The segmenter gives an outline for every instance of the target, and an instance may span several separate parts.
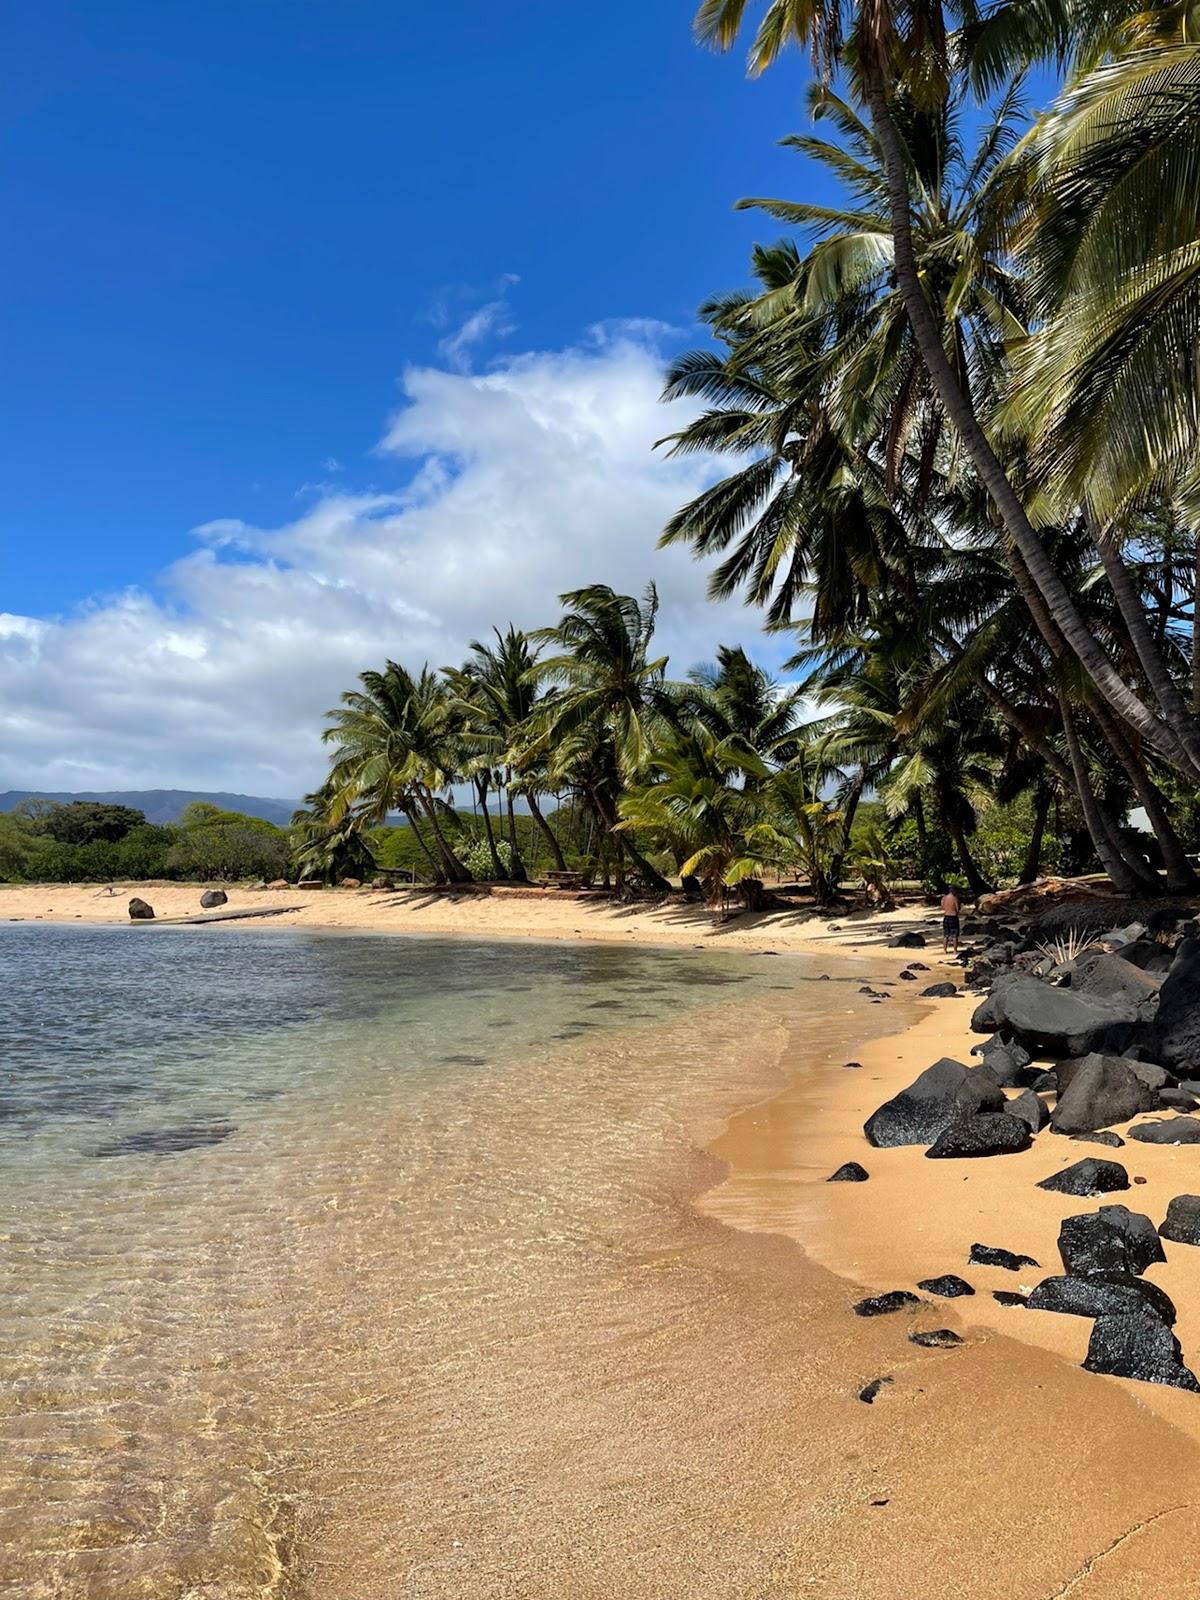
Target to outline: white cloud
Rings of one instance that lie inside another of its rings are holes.
[[[482,375],[415,367],[402,378],[403,404],[389,420],[377,454],[405,487],[358,495],[327,485],[299,518],[274,528],[224,516],[196,530],[197,546],[167,568],[153,594],[139,589],[91,599],[67,616],[47,619],[0,616],[0,789],[195,786],[292,797],[312,788],[322,775],[321,716],[362,669],[392,656],[412,664],[453,662],[494,623],[533,627],[556,618],[558,593],[596,580],[633,593],[655,578],[662,600],[660,639],[677,673],[710,656],[717,642],[741,640],[763,652],[756,613],[705,600],[706,572],[681,551],[656,551],[656,537],[669,514],[707,480],[712,464],[666,461],[651,445],[681,420],[657,401],[662,371],[651,328],[595,329],[580,348],[518,355]]]

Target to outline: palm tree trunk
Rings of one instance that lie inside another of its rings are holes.
[[[908,178],[901,141],[888,105],[880,61],[869,59],[864,63],[865,92],[886,178],[894,247],[895,275],[918,348],[947,415],[959,435],[979,477],[1054,620],[1089,676],[1113,709],[1175,768],[1190,777],[1200,777],[1200,767],[1173,731],[1126,684],[1087,625],[1041,541],[1007,475],[978,422],[971,399],[961,386],[943,346],[941,333],[922,287],[913,245]]]
[[[515,819],[514,800],[510,771],[506,771],[506,801],[511,859],[510,874],[515,881],[528,882],[528,875],[521,856]]]
[[[1105,707],[1094,701],[1090,703],[1092,713],[1130,782],[1146,815],[1162,853],[1167,888],[1174,892],[1184,893],[1193,891],[1197,884],[1196,875],[1185,849],[1170,820],[1162,794],[1130,746],[1118,724]]]
[[[1039,783],[1035,791],[1034,804],[1033,826],[1024,861],[1018,879],[1018,885],[1033,883],[1039,875],[1042,849],[1046,824],[1053,796],[1052,791],[1047,784]]]
[[[1059,686],[1056,690],[1064,734],[1078,795],[1086,824],[1103,868],[1119,893],[1133,895],[1139,885],[1133,868],[1120,852],[1115,839],[1109,829],[1090,783],[1066,692]]]
[[[838,844],[829,866],[828,879],[834,896],[838,892],[845,859],[850,846],[852,825],[865,786],[866,768],[860,766],[846,800],[843,810],[843,819]]]
[[[438,852],[443,862],[448,880],[453,883],[468,883],[474,881],[473,876],[452,850],[443,833],[432,796],[422,787],[418,792],[433,833]]]
[[[1191,682],[1193,713],[1200,717],[1200,535],[1194,541],[1193,561]]]
[[[928,837],[923,798],[919,790],[913,794],[913,810],[918,840],[918,847],[922,860],[922,869],[927,858],[928,846]]]
[[[613,834],[611,830],[615,827],[618,818],[598,792],[593,795],[597,808],[609,837],[615,841],[619,851],[626,853],[652,888],[664,893],[670,892],[671,885],[647,860],[627,833]]]
[[[493,875],[496,880],[502,880],[508,876],[498,852],[488,804],[489,782],[486,774],[478,774],[475,780],[483,819],[483,823],[493,869]]]
[[[418,825],[415,813],[406,803],[400,807],[415,840],[429,867],[432,881],[436,883],[445,881],[445,872],[431,851]]]
[[[550,849],[557,871],[562,872],[567,870],[564,856],[558,838],[539,808],[535,794],[531,791],[526,797],[531,814],[546,840]]]
[[[961,821],[951,808],[946,808],[949,813],[945,818],[947,827],[954,841],[960,862],[970,890],[977,897],[983,894],[993,892],[993,886],[987,882],[971,853],[965,830]]]

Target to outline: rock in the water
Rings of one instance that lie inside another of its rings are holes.
[[[1108,1131],[1097,1131],[1089,1133],[1075,1134],[1069,1136],[1072,1142],[1080,1142],[1112,1148],[1122,1148],[1125,1144],[1125,1140],[1114,1132]]]
[[[1149,1314],[1100,1316],[1093,1327],[1084,1368],[1091,1372],[1177,1387],[1200,1393],[1200,1383],[1183,1363],[1180,1345],[1171,1330],[1157,1317]]]
[[[895,949],[925,948],[927,942],[925,936],[915,931],[905,931],[898,934],[889,940],[888,947]]]
[[[857,1162],[850,1161],[839,1167],[826,1181],[831,1182],[866,1182],[869,1178],[869,1172]]]
[[[950,981],[943,981],[929,986],[921,991],[921,997],[941,998],[955,996],[958,992],[957,985]]]
[[[942,1329],[919,1331],[915,1330],[908,1335],[909,1341],[923,1348],[950,1348],[963,1344],[962,1338],[951,1329]]]
[[[943,1298],[954,1298],[974,1295],[975,1291],[967,1281],[955,1274],[947,1274],[920,1281],[916,1287]]]
[[[972,1016],[972,1027],[979,1032],[1002,1031],[1018,1038],[1029,1050],[1063,1056],[1083,1056],[1095,1050],[1122,1050],[1139,1032],[1138,1006],[1130,1001],[1107,1001],[1050,986],[1031,976],[1019,974],[999,982]]]
[[[1016,1292],[1004,1290],[993,1290],[992,1294],[995,1301],[1005,1307],[1027,1306],[1027,1296]]]
[[[904,1145],[932,1143],[948,1124],[960,1117],[984,1111],[1002,1111],[1005,1096],[986,1066],[970,1069],[948,1058],[943,1058],[921,1073],[913,1083],[874,1112],[863,1127],[870,1145],[889,1148]]]
[[[156,916],[152,906],[142,898],[136,896],[131,898],[128,904],[128,914],[131,920],[152,920]]]
[[[1009,1251],[1001,1247],[994,1247],[975,1242],[970,1248],[969,1263],[999,1267],[1012,1271],[1017,1271],[1024,1266],[1040,1266],[1034,1258]]]
[[[1138,1005],[1156,1000],[1163,980],[1117,955],[1103,952],[1088,952],[1076,959],[1070,985],[1072,993],[1095,995],[1108,1000],[1128,1000]]]
[[[208,889],[201,894],[200,903],[202,909],[214,909],[227,903],[228,897],[225,891],[218,889]]]
[[[921,1303],[918,1296],[906,1290],[894,1290],[872,1297],[867,1298],[855,1304],[853,1308],[855,1315],[865,1318],[894,1313],[911,1306],[915,1306]]]
[[[1033,1135],[1039,1132],[1049,1121],[1050,1112],[1045,1102],[1031,1089],[1027,1089],[1006,1101],[1005,1114],[1023,1121]]]
[[[858,1399],[867,1404],[872,1404],[879,1394],[884,1386],[893,1382],[892,1376],[882,1376],[872,1380],[859,1391]]]
[[[94,1155],[103,1158],[131,1155],[143,1155],[174,1154],[193,1149],[217,1144],[230,1137],[237,1131],[236,1126],[226,1121],[214,1119],[178,1125],[136,1131],[122,1135],[95,1148]]]
[[[1188,1075],[1200,1068],[1200,939],[1190,936],[1179,941],[1169,972],[1162,983],[1150,1054],[1163,1065]]]
[[[1166,1217],[1158,1230],[1160,1237],[1193,1246],[1200,1245],[1200,1196],[1186,1194],[1175,1197],[1169,1202]]]
[[[1097,1212],[1080,1214],[1066,1218],[1059,1227],[1058,1248],[1066,1273],[1074,1277],[1114,1272],[1139,1276],[1151,1265],[1166,1259],[1154,1225],[1146,1215],[1131,1212],[1123,1205],[1102,1206]]]
[[[1177,1144],[1200,1144],[1200,1120],[1183,1114],[1167,1120],[1140,1123],[1128,1130],[1129,1138],[1143,1143],[1164,1145]]]
[[[1089,1197],[1104,1193],[1128,1189],[1130,1185],[1127,1171],[1120,1163],[1098,1158],[1085,1158],[1039,1182],[1037,1186],[1045,1190],[1081,1197]]]
[[[1029,1309],[1094,1318],[1106,1315],[1154,1315],[1168,1326],[1173,1326],[1176,1318],[1175,1306],[1161,1288],[1140,1277],[1116,1272],[1082,1277],[1061,1276],[1047,1278],[1037,1285],[1028,1298]]]
[[[979,1157],[1020,1152],[1028,1147],[1030,1140],[1030,1128],[1023,1120],[1000,1112],[978,1114],[957,1119],[944,1128],[926,1154],[927,1158],[936,1159]]]
[[[1094,1053],[1073,1064],[1074,1069],[1061,1092],[1051,1117],[1051,1125],[1056,1132],[1069,1133],[1092,1132],[1115,1123],[1127,1121],[1142,1109],[1146,1089],[1121,1058]],[[1060,1070],[1059,1081],[1064,1081]]]

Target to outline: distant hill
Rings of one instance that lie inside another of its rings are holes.
[[[75,800],[119,804],[142,811],[150,823],[161,825],[176,821],[187,806],[196,801],[208,802],[223,809],[244,813],[282,826],[287,824],[298,802],[230,793],[169,790],[138,791],[91,791],[69,792],[19,791],[0,792],[0,812],[10,811],[22,801],[32,798],[67,804]]]

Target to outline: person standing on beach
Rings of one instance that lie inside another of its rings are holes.
[[[940,903],[943,925],[943,953],[957,953],[960,939],[960,916],[961,906],[957,894],[945,885]]]

